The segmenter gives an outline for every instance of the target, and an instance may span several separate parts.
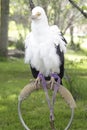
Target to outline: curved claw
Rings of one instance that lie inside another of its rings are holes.
[[[53,90],[54,88],[54,84],[56,83],[54,77],[51,77],[50,82],[51,86],[50,89]]]
[[[35,85],[38,90],[38,86],[40,86],[40,78],[38,76],[35,81]]]
[[[56,85],[60,84],[61,80],[57,73],[53,73],[52,72],[50,81],[51,87],[52,90],[54,88],[54,84],[58,84]],[[55,82],[55,80],[56,80],[56,81]]]

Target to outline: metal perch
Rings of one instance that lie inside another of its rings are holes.
[[[21,122],[23,126],[26,130],[31,130],[29,128],[25,123],[23,119],[21,111],[21,107],[23,100],[27,98],[33,91],[37,90],[37,88],[35,85],[35,81],[32,81],[32,82],[25,86],[20,93],[19,97],[18,98],[18,114]],[[71,117],[68,124],[64,130],[68,130],[72,122],[74,115],[74,109],[76,106],[76,104],[71,94],[68,90],[69,89],[67,89],[63,86],[61,84],[58,90],[58,91],[60,94],[62,96],[69,106],[71,110]],[[47,89],[50,89],[50,85],[48,81],[47,84]],[[42,88],[41,85],[38,87],[38,89],[41,89]],[[51,126],[54,125],[52,121]],[[54,129],[53,127],[52,130]]]

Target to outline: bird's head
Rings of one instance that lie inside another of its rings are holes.
[[[47,19],[45,12],[43,8],[39,6],[35,7],[32,11],[32,13],[31,17],[32,21],[39,21],[45,19]]]

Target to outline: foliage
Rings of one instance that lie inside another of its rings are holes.
[[[17,41],[16,45],[16,49],[24,51],[24,47],[23,40],[21,39]]]
[[[28,0],[24,1],[19,0],[13,1],[11,0],[10,3],[10,16],[9,16],[11,21],[15,21],[17,25],[18,24],[21,24],[25,27],[29,27],[27,26],[28,24],[29,11],[28,4]]]
[[[87,73],[87,57],[86,59],[87,53],[84,54],[84,53],[80,51],[80,53],[78,50],[76,55],[72,50],[72,54],[68,55],[70,54],[66,54],[66,60],[67,58],[66,63],[65,78],[66,76],[65,80],[66,79],[65,83],[66,81],[66,86],[68,86],[68,88],[71,92],[73,95],[75,99],[81,99],[81,98],[85,100],[86,98],[87,100],[87,96],[85,92],[86,92],[87,86],[86,88]]]
[[[20,34],[20,39],[17,41],[16,46],[17,49],[20,50],[24,51],[24,45],[23,41],[24,41],[22,36]]]

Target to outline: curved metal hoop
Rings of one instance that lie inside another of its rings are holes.
[[[33,91],[37,90],[36,86],[35,85],[34,81],[24,87],[20,94],[18,98],[18,114],[21,122],[23,126],[26,130],[31,130],[29,128],[25,123],[22,116],[21,109],[21,105],[24,99],[26,99],[28,95],[29,96]],[[71,94],[66,88],[61,85],[60,84],[59,91],[60,94],[68,104],[71,109],[71,117],[68,124],[64,130],[68,130],[72,122],[74,115],[74,109],[76,106],[76,104]],[[47,86],[48,90],[50,87],[49,83]],[[38,89],[42,88],[41,85],[40,85]]]

